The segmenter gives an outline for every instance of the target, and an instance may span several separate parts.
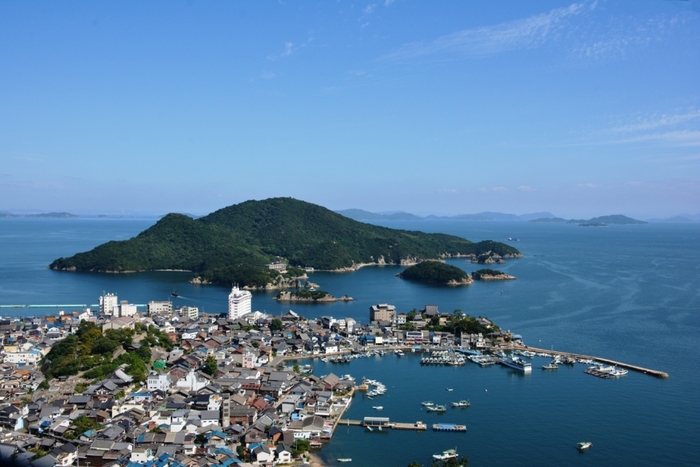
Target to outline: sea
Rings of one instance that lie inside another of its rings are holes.
[[[336,465],[338,458],[351,458],[356,466],[407,466],[414,461],[427,466],[435,453],[454,448],[474,466],[700,466],[700,360],[696,358],[700,341],[700,224],[611,225],[607,227],[583,227],[565,224],[425,220],[375,222],[387,227],[457,235],[475,241],[490,239],[511,243],[525,255],[494,267],[518,278],[512,281],[478,282],[466,287],[433,287],[398,279],[399,266],[367,267],[348,273],[313,272],[309,279],[335,296],[350,295],[355,301],[313,305],[276,303],[273,292],[255,292],[252,309],[278,316],[291,310],[306,317],[334,316],[368,322],[370,305],[382,303],[394,304],[400,313],[436,304],[441,311],[487,317],[503,328],[521,335],[529,346],[599,356],[669,373],[667,380],[632,371],[622,378],[606,380],[584,374],[585,365],[561,366],[555,371],[540,370],[549,359],[534,357],[532,374],[524,375],[501,366],[481,368],[471,363],[460,367],[421,366],[419,353],[398,357],[391,353],[340,364],[311,361],[315,375],[337,374],[378,380],[387,386],[387,393],[372,400],[357,392],[344,418],[387,417],[396,422],[452,423],[467,425],[467,433],[425,432],[387,430],[370,432],[356,426],[340,426],[319,454],[327,465]],[[85,251],[107,241],[129,239],[156,222],[152,219],[59,219],[9,218],[0,221],[0,314],[5,317],[56,314],[95,305],[104,292],[116,293],[119,299],[142,305],[152,300],[174,300],[175,305],[197,306],[205,313],[225,312],[229,288],[188,284],[189,272],[110,274],[58,272],[46,268],[54,259]],[[470,399],[470,408],[449,408],[445,414],[427,413],[420,402],[428,400],[447,405],[460,399]],[[468,272],[481,268],[462,259],[447,260]],[[575,450],[579,441],[590,441],[594,444],[586,453]]]

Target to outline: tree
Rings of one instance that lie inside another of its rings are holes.
[[[208,374],[212,376],[216,376],[218,372],[218,365],[216,360],[213,356],[209,355],[205,361],[203,371],[207,374]]]
[[[274,332],[275,331],[281,331],[283,328],[283,324],[281,319],[279,318],[273,318],[270,324],[270,330]]]

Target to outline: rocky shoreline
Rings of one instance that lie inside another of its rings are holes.
[[[482,274],[477,278],[474,280],[488,281],[509,280],[513,280],[518,279],[514,276],[513,276],[506,274],[500,274],[494,275]]]

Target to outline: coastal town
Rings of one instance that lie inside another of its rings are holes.
[[[556,369],[557,364],[596,364],[585,372],[606,378],[627,374],[613,362],[560,352],[547,353],[525,346],[520,336],[500,329],[487,318],[439,311],[436,304],[402,313],[386,302],[369,307],[367,324],[351,318],[322,317],[311,321],[291,311],[275,317],[251,310],[252,293],[234,286],[228,297],[228,312],[216,315],[200,314],[196,307],[174,307],[173,301],[152,301],[142,308],[108,293],[99,298],[99,306],[50,316],[0,319],[0,335],[2,339],[0,391],[0,456],[33,467],[74,466],[183,467],[246,465],[312,465],[313,453],[331,439],[337,424],[365,426],[367,430],[387,428],[425,430],[423,422],[391,422],[385,417],[367,417],[363,420],[342,419],[356,391],[364,391],[367,398],[386,390],[380,382],[331,373],[317,376],[308,360],[316,358],[333,363],[345,363],[357,358],[388,353],[421,352],[420,365],[463,365],[469,360],[483,367],[498,363],[527,374],[533,366],[522,357],[541,356],[553,357],[544,370]],[[433,425],[437,431],[467,431],[463,425]],[[669,376],[638,367],[626,367],[665,378]],[[459,401],[452,406],[469,406],[469,401]],[[441,407],[427,407],[428,412]]]
[[[56,316],[26,317],[0,320],[2,342],[0,392],[0,456],[34,467],[66,466],[146,466],[175,467],[296,464],[304,465],[310,461],[309,450],[321,448],[330,438],[356,390],[367,390],[368,384],[345,375],[313,375],[311,365],[298,365],[297,360],[322,357],[325,361],[343,356],[362,356],[367,352],[452,347],[477,349],[518,337],[497,331],[490,335],[428,331],[429,326],[454,320],[454,314],[441,312],[432,304],[417,312],[398,313],[394,305],[380,304],[370,306],[368,324],[349,318],[324,317],[311,322],[290,310],[285,316],[274,317],[251,310],[251,293],[234,286],[228,298],[228,314],[202,315],[196,307],[173,307],[173,301],[152,301],[142,310],[109,292],[100,297],[98,309],[62,310]],[[96,359],[88,371],[67,371],[73,356],[57,367],[56,360],[68,342],[76,343],[69,352],[77,355],[90,334],[95,340],[90,351],[93,355],[104,351],[124,362],[100,378]],[[493,326],[487,318],[473,318],[487,330]],[[119,339],[119,345],[110,344],[110,339]],[[151,357],[141,365],[144,354]]]

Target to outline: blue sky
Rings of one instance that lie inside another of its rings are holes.
[[[0,2],[0,210],[65,210],[80,213],[162,213],[174,211],[202,214],[246,200],[288,195],[334,209],[450,214],[496,211],[520,214],[544,210],[570,218],[620,213],[643,218],[700,212],[700,3],[696,1],[437,1],[393,1],[167,2]]]

